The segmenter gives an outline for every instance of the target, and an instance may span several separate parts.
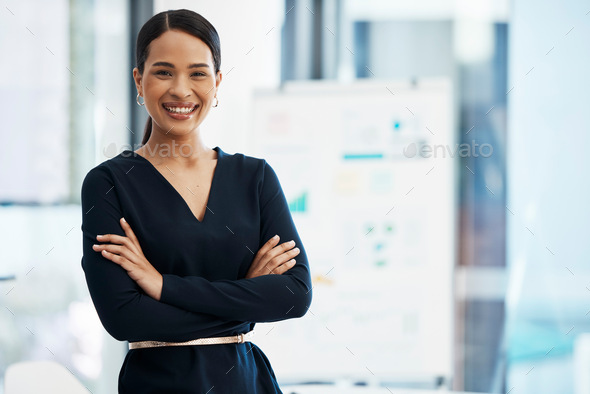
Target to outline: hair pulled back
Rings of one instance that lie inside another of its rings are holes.
[[[149,54],[149,46],[151,42],[159,37],[165,32],[171,30],[177,30],[190,34],[204,42],[208,46],[211,51],[214,63],[215,75],[220,69],[221,58],[220,41],[217,31],[209,21],[199,14],[193,11],[185,9],[180,9],[161,12],[151,17],[142,27],[138,34],[136,44],[136,66],[140,74],[143,74],[146,60]],[[142,146],[147,142],[151,134],[152,126],[152,118],[149,116],[145,126],[142,142]]]

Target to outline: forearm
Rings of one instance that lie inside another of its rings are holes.
[[[260,179],[258,187],[260,224],[258,249],[276,234],[285,240],[294,240],[301,252],[295,257],[296,263],[291,269],[280,275],[271,274],[246,279],[209,281],[205,278],[196,276],[184,277],[173,275],[163,275],[163,284],[161,301],[193,312],[213,314],[224,319],[234,319],[255,322],[268,322],[300,317],[306,313],[312,300],[312,285],[309,264],[306,252],[290,213],[288,205],[277,176],[273,169],[264,161],[261,161]],[[221,265],[228,262],[217,262]]]
[[[312,291],[308,282],[299,278],[308,276],[307,266],[302,264],[281,275],[267,275],[246,279],[209,281],[205,278],[193,276],[189,277],[182,277],[175,275],[163,275],[164,282],[161,301],[184,309],[188,311],[211,314],[223,319],[257,322],[269,322],[301,317],[307,312],[312,299]]]
[[[82,207],[82,218],[83,252],[82,263],[89,291],[103,326],[115,339],[132,341],[143,340],[157,340],[180,341],[227,332],[243,323],[234,319],[223,319],[209,314],[190,312],[155,300],[144,294],[139,287],[127,274],[124,269],[110,261],[92,249],[98,234],[112,233],[111,234],[125,235],[118,221],[123,215],[117,193],[108,170],[104,168],[90,170],[84,180],[81,193]]]
[[[225,320],[209,314],[192,312],[157,301],[142,292],[133,281],[129,279],[123,269],[97,254],[98,259],[85,256],[82,261],[89,290],[100,319],[107,332],[117,340],[137,341],[146,340],[181,341],[210,336],[229,331],[233,328],[239,326],[240,322]]]

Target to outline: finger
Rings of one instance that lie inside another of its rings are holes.
[[[280,238],[278,235],[276,235],[268,240],[260,249],[257,253],[258,254],[262,256],[268,252],[270,250],[279,242]]]
[[[299,249],[295,247],[295,249],[289,251],[272,258],[266,265],[268,269],[274,273],[275,273],[275,270],[295,256],[299,253]]]
[[[120,266],[128,272],[132,270],[134,268],[134,264],[131,263],[128,259],[117,254],[112,253],[104,249],[101,253],[104,257]]]
[[[266,264],[263,269],[263,275],[275,274],[275,270],[277,267],[272,264]]]
[[[104,235],[98,235],[97,238],[100,242],[110,243],[112,244],[123,245],[127,246],[131,251],[132,249],[135,253],[139,253],[136,246],[133,243],[128,237],[115,234],[108,234]]]
[[[262,258],[263,262],[267,263],[274,259],[287,253],[295,246],[294,241],[289,241],[275,247],[266,253]],[[278,262],[281,263],[286,260],[283,259]],[[292,257],[295,255],[290,255],[286,257]],[[274,268],[277,265],[273,265]],[[292,250],[298,249],[298,248]]]
[[[263,257],[269,260],[275,257],[284,253],[290,249],[294,247],[295,244],[294,241],[283,242],[285,243],[276,246],[264,253]]]
[[[279,275],[284,273],[296,265],[296,260],[294,259],[292,259],[282,264],[274,270],[272,271],[276,274],[280,274]]]
[[[282,274],[295,265],[295,259],[290,259],[283,256],[278,259],[274,259],[272,263],[270,263],[265,266],[266,274]]]
[[[282,244],[275,247],[275,249],[280,249],[282,253],[286,251],[295,247],[295,242],[294,240],[290,240],[292,241],[285,242]]]
[[[128,238],[125,236],[118,235],[116,234],[106,234],[104,235],[97,235],[97,239],[98,241],[107,243],[123,245],[126,241]]]
[[[137,238],[134,233],[129,224],[125,219],[126,218],[121,218],[120,220],[122,228],[127,236],[136,247],[137,247],[138,251],[142,252],[143,254],[141,247]]]
[[[296,247],[291,250],[285,253],[285,255],[288,255],[289,257],[293,257],[297,256],[300,252],[300,249],[297,247]]]
[[[107,256],[101,251],[106,251],[108,256],[117,255],[122,257],[130,261],[130,263],[134,263],[137,259],[137,255],[133,252],[126,246],[117,245],[109,244],[104,245],[94,245],[93,248],[95,251],[100,252],[105,256]]]
[[[260,249],[257,253],[247,274],[254,273],[259,273],[264,275],[273,273],[273,269],[281,263],[281,261],[275,262],[270,261],[284,252],[282,248],[276,246],[281,238],[277,235],[268,240]],[[286,248],[292,247],[287,242]]]

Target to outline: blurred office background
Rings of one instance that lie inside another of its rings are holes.
[[[140,145],[146,113],[134,103],[136,93],[132,78],[134,42],[139,27],[156,12],[185,7],[201,13],[215,26],[221,37],[223,79],[219,93],[219,108],[213,108],[202,128],[207,145],[267,159],[277,171],[311,263],[315,297],[309,313],[301,319],[258,325],[256,342],[269,357],[284,391],[310,383],[371,390],[421,389],[497,393],[590,393],[590,268],[589,218],[590,185],[586,180],[589,159],[590,57],[590,5],[587,1],[465,0],[396,2],[381,0],[259,0],[255,1],[113,0],[6,1],[0,9],[0,137],[0,383],[7,368],[20,361],[49,360],[62,364],[94,394],[113,393],[127,345],[107,336],[90,301],[81,267],[80,188],[85,174],[100,162]]]

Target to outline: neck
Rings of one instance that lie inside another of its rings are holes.
[[[199,128],[185,135],[173,135],[169,133],[164,133],[152,128],[152,132],[147,142],[140,148],[136,152],[149,159],[156,164],[171,164],[185,166],[191,166],[196,164],[202,160],[210,160],[216,158],[216,153],[203,142]]]

